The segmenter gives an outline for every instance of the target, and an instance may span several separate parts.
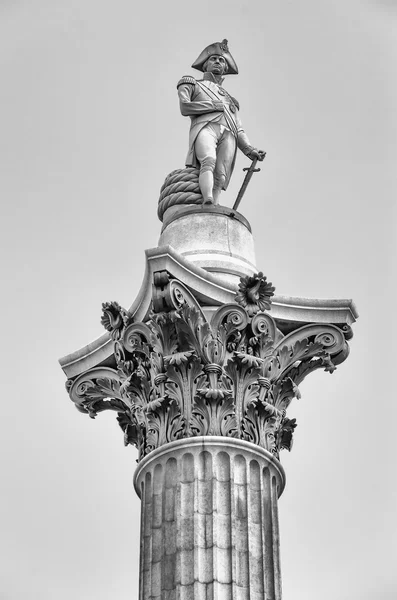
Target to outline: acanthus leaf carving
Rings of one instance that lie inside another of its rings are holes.
[[[269,405],[258,402],[252,402],[247,409],[244,421],[244,438],[262,447],[278,457],[278,449],[276,440],[277,432],[283,417],[281,413]]]
[[[277,348],[275,348],[273,355],[266,361],[265,374],[271,381],[275,381],[285,377],[289,369],[299,361],[307,360],[316,355],[322,353],[322,345],[317,342],[312,343],[306,338],[302,339],[298,339],[292,346],[282,344]]]
[[[187,355],[189,359],[178,364],[169,362],[166,369],[167,381],[165,385],[167,397],[174,401],[179,408],[183,420],[186,436],[190,435],[190,424],[194,399],[198,386],[202,383],[204,376],[201,363],[190,351]]]
[[[277,381],[272,385],[271,390],[269,396],[269,403],[273,405],[279,412],[285,415],[287,409],[292,400],[298,392],[299,396],[300,395],[299,391],[293,380],[290,377]]]
[[[71,399],[75,404],[77,409],[81,412],[88,413],[91,418],[95,418],[98,413],[108,409],[111,410],[120,411],[127,408],[121,393],[121,381],[116,371],[112,369],[103,367],[105,368],[95,368],[81,375],[74,380],[67,380],[66,387]]]
[[[237,437],[237,425],[234,407],[234,403],[230,393],[226,392],[222,395],[203,394],[200,389],[196,397],[192,413],[191,426],[192,435],[208,435],[233,437]],[[216,390],[218,393],[222,390]]]
[[[191,360],[193,356],[193,352],[189,351],[186,351],[182,352],[176,352],[173,354],[164,357],[164,363],[167,368],[169,366],[167,365],[172,365],[179,366],[185,363],[187,363]]]
[[[176,313],[175,325],[181,345],[184,349],[193,351],[196,356],[204,362],[210,362],[206,354],[206,348],[213,338],[211,329],[209,323],[203,319],[199,312],[193,307],[185,305]]]
[[[159,313],[161,314],[152,315],[149,325],[152,334],[151,337],[151,341],[154,351],[163,356],[172,354],[178,351],[178,340],[174,324],[175,318],[174,316],[168,313]]]
[[[117,416],[117,420],[124,434],[124,446],[131,445],[136,446],[139,452],[139,456],[142,457],[144,453],[145,444],[145,440],[146,430],[139,424],[138,424],[134,418],[134,416],[126,412],[120,412]]]
[[[293,434],[295,429],[297,425],[295,417],[292,419],[284,418],[281,424],[278,434],[277,438],[277,442],[279,450],[286,449],[289,451],[291,451],[293,443]]]
[[[145,414],[148,406],[152,398],[150,382],[146,374],[139,373],[138,368],[124,383],[124,387],[126,394],[130,401],[130,410],[134,413],[141,415]]]
[[[258,378],[260,375],[260,371],[258,363],[258,359],[250,355],[241,353],[234,353],[233,358],[229,359],[225,368],[225,371],[228,376],[231,383],[231,390],[234,400],[238,433],[239,437],[244,438],[244,423],[247,410],[251,403],[255,401],[258,396],[259,387]]]
[[[156,404],[151,407],[148,416],[147,453],[166,443],[174,441],[182,437],[185,427],[185,422],[178,405],[176,401],[166,397],[157,399]]]

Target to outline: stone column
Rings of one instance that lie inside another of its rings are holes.
[[[104,303],[102,321],[110,336],[85,350],[82,373],[80,352],[65,359],[65,368],[70,374],[66,387],[77,409],[93,418],[102,410],[113,410],[124,433],[124,443],[134,445],[139,450],[135,486],[142,500],[140,580],[140,600],[281,600],[277,500],[284,488],[284,475],[278,459],[282,449],[291,449],[296,420],[286,416],[293,397],[300,397],[299,384],[310,373],[320,368],[331,374],[348,356],[351,329],[331,303],[334,322],[326,323],[322,313],[316,322],[308,322],[314,311],[305,309],[294,319],[274,318],[269,314],[274,288],[262,273],[244,275],[228,303],[219,301],[227,291],[225,279],[219,280],[202,268],[226,269],[221,249],[215,247],[216,252],[200,256],[201,267],[173,254],[165,263],[166,250],[159,252],[159,269],[145,279],[145,285],[135,312],[125,310],[115,302]],[[247,226],[234,218],[228,229],[238,238],[249,234]],[[178,217],[165,226],[164,232],[179,231],[184,219]],[[240,261],[227,275],[231,282],[243,267]],[[223,213],[214,212],[210,219],[226,219]],[[111,341],[113,350],[104,354]],[[209,241],[211,227],[205,232]],[[173,271],[184,276],[178,280]]]
[[[277,501],[284,487],[285,477],[280,463],[271,453],[247,441],[211,436],[179,440],[154,451],[140,462],[135,475],[135,488],[142,501],[141,526],[140,600],[281,600],[281,581],[279,561],[279,539]]]

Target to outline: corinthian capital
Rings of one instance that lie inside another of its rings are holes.
[[[94,368],[67,383],[68,393],[78,409],[93,418],[103,410],[116,410],[126,444],[134,444],[139,450],[139,460],[155,449],[171,441],[200,435],[232,437],[252,442],[278,456],[281,449],[291,449],[296,420],[287,417],[286,412],[293,398],[300,397],[299,385],[310,372],[321,368],[331,374],[348,355],[347,338],[351,337],[351,330],[330,324],[305,324],[284,335],[268,312],[259,311],[260,304],[255,305],[252,293],[250,304],[233,302],[216,308],[209,320],[193,295],[181,284],[162,273],[154,278],[161,290],[154,288],[153,312],[147,322],[133,322],[132,316],[116,303],[104,304],[102,322],[111,333],[114,343],[112,360],[110,366]],[[240,296],[246,288],[257,287],[258,296],[273,292],[263,275],[259,274],[248,281],[242,280]]]

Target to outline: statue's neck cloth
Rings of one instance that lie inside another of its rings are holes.
[[[214,74],[210,72],[204,72],[203,76],[203,80],[206,81],[210,81],[217,84],[221,86],[224,80],[224,77],[219,75],[219,76]]]

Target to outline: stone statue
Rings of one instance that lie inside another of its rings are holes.
[[[185,166],[199,168],[199,185],[204,204],[217,204],[221,190],[227,188],[235,163],[237,147],[250,159],[263,160],[265,153],[251,145],[239,118],[239,104],[236,99],[230,96],[222,86],[225,74],[238,74],[238,68],[227,46],[227,39],[207,46],[191,67],[204,73],[203,80],[198,80],[190,76],[184,76],[177,84],[181,114],[191,118],[191,125],[189,137],[189,149]]]
[[[265,154],[251,146],[238,118],[238,103],[221,86],[224,74],[238,73],[225,41],[207,47],[192,66],[204,72],[203,81],[184,76],[178,85],[182,114],[191,117],[190,145],[186,168],[170,172],[160,191],[158,215],[163,224],[157,248],[146,250],[146,268],[141,290],[128,311],[115,302],[104,302],[101,321],[107,334],[60,360],[67,378],[66,388],[77,409],[93,418],[105,410],[115,411],[127,445],[134,445],[139,452],[133,487],[142,501],[139,580],[139,599],[164,600],[282,600],[279,549],[278,499],[285,488],[285,475],[279,459],[281,450],[291,450],[297,420],[286,415],[292,400],[300,397],[299,385],[312,372],[321,369],[331,374],[348,357],[351,326],[357,316],[353,301],[309,299],[274,295],[275,288],[255,266],[254,244],[249,221],[236,210],[258,160],[263,160]],[[221,190],[227,187],[239,147],[252,161],[233,208],[215,206]],[[322,427],[321,415],[315,425]]]

